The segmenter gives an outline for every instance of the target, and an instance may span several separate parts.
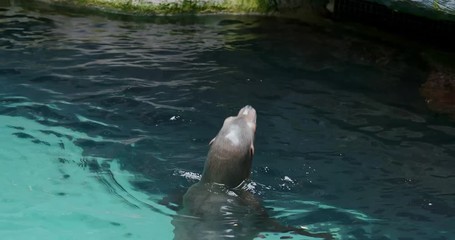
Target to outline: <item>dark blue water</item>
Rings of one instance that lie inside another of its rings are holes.
[[[222,16],[137,19],[121,19],[111,16],[99,16],[5,6],[0,9],[0,115],[24,118],[51,129],[62,128],[83,134],[89,137],[66,137],[83,150],[83,158],[73,166],[94,174],[94,179],[107,186],[104,190],[110,197],[123,199],[126,205],[139,206],[123,196],[131,190],[115,178],[110,166],[115,158],[121,170],[132,174],[128,182],[133,190],[148,196],[164,196],[176,191],[182,191],[197,181],[195,175],[201,173],[210,140],[215,136],[225,117],[236,114],[241,107],[247,104],[254,106],[258,112],[257,129],[252,177],[253,191],[270,210],[270,214],[283,224],[308,227],[316,231],[333,231],[339,239],[421,239],[446,240],[455,238],[455,124],[449,118],[429,111],[424,98],[419,95],[419,88],[429,74],[429,68],[422,58],[423,47],[405,42],[388,42],[336,26],[316,27],[293,21],[273,18]],[[6,139],[29,138],[35,144],[47,145],[43,139],[34,139],[26,134],[15,133]],[[71,162],[66,157],[58,157],[60,163]],[[156,213],[165,215],[163,211],[153,208]],[[5,127],[12,128],[16,126],[9,122]]]

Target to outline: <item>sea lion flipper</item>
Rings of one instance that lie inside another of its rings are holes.
[[[333,235],[329,232],[317,233],[313,233],[305,229],[291,226],[288,226],[282,225],[275,220],[275,219],[270,218],[266,220],[268,221],[263,221],[267,224],[268,224],[267,228],[269,231],[276,232],[286,233],[287,232],[309,237],[327,240],[334,240],[334,239]]]
[[[172,189],[169,193],[160,200],[157,203],[168,208],[174,211],[176,211],[180,210],[183,206],[183,196],[185,192],[182,188],[175,188],[177,189]]]

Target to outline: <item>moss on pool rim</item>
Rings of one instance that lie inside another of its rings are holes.
[[[276,12],[276,6],[272,5],[273,1],[265,0],[221,0],[217,1],[185,0],[163,1],[152,1],[116,0],[36,0],[39,2],[44,2],[53,5],[88,8],[112,12],[118,12],[127,14],[144,15],[163,15],[186,14],[212,14],[219,13],[242,14],[271,14]]]

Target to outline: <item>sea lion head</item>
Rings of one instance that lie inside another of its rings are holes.
[[[208,183],[214,183],[223,184],[230,188],[236,187],[249,177],[254,153],[254,142],[256,127],[256,111],[252,106],[248,105],[239,110],[238,116],[232,116],[225,119],[222,127],[214,139],[210,143],[210,147],[202,175],[201,182]]]

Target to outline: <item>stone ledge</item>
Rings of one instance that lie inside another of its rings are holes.
[[[215,15],[213,14],[244,15],[278,16],[286,18],[299,19],[309,23],[318,24],[327,22],[326,16],[328,12],[326,6],[330,0],[32,0],[37,3],[34,7],[41,8],[46,6],[57,7],[62,7],[71,10],[77,9],[84,10],[135,16],[162,16],[185,15]]]
[[[36,1],[43,2],[53,5],[73,6],[80,7],[95,8],[101,10],[130,14],[153,15],[191,14],[209,14],[220,13],[243,14],[275,14],[279,8],[295,8],[304,7],[309,0],[298,1],[288,0],[289,1],[281,0],[38,0]]]

